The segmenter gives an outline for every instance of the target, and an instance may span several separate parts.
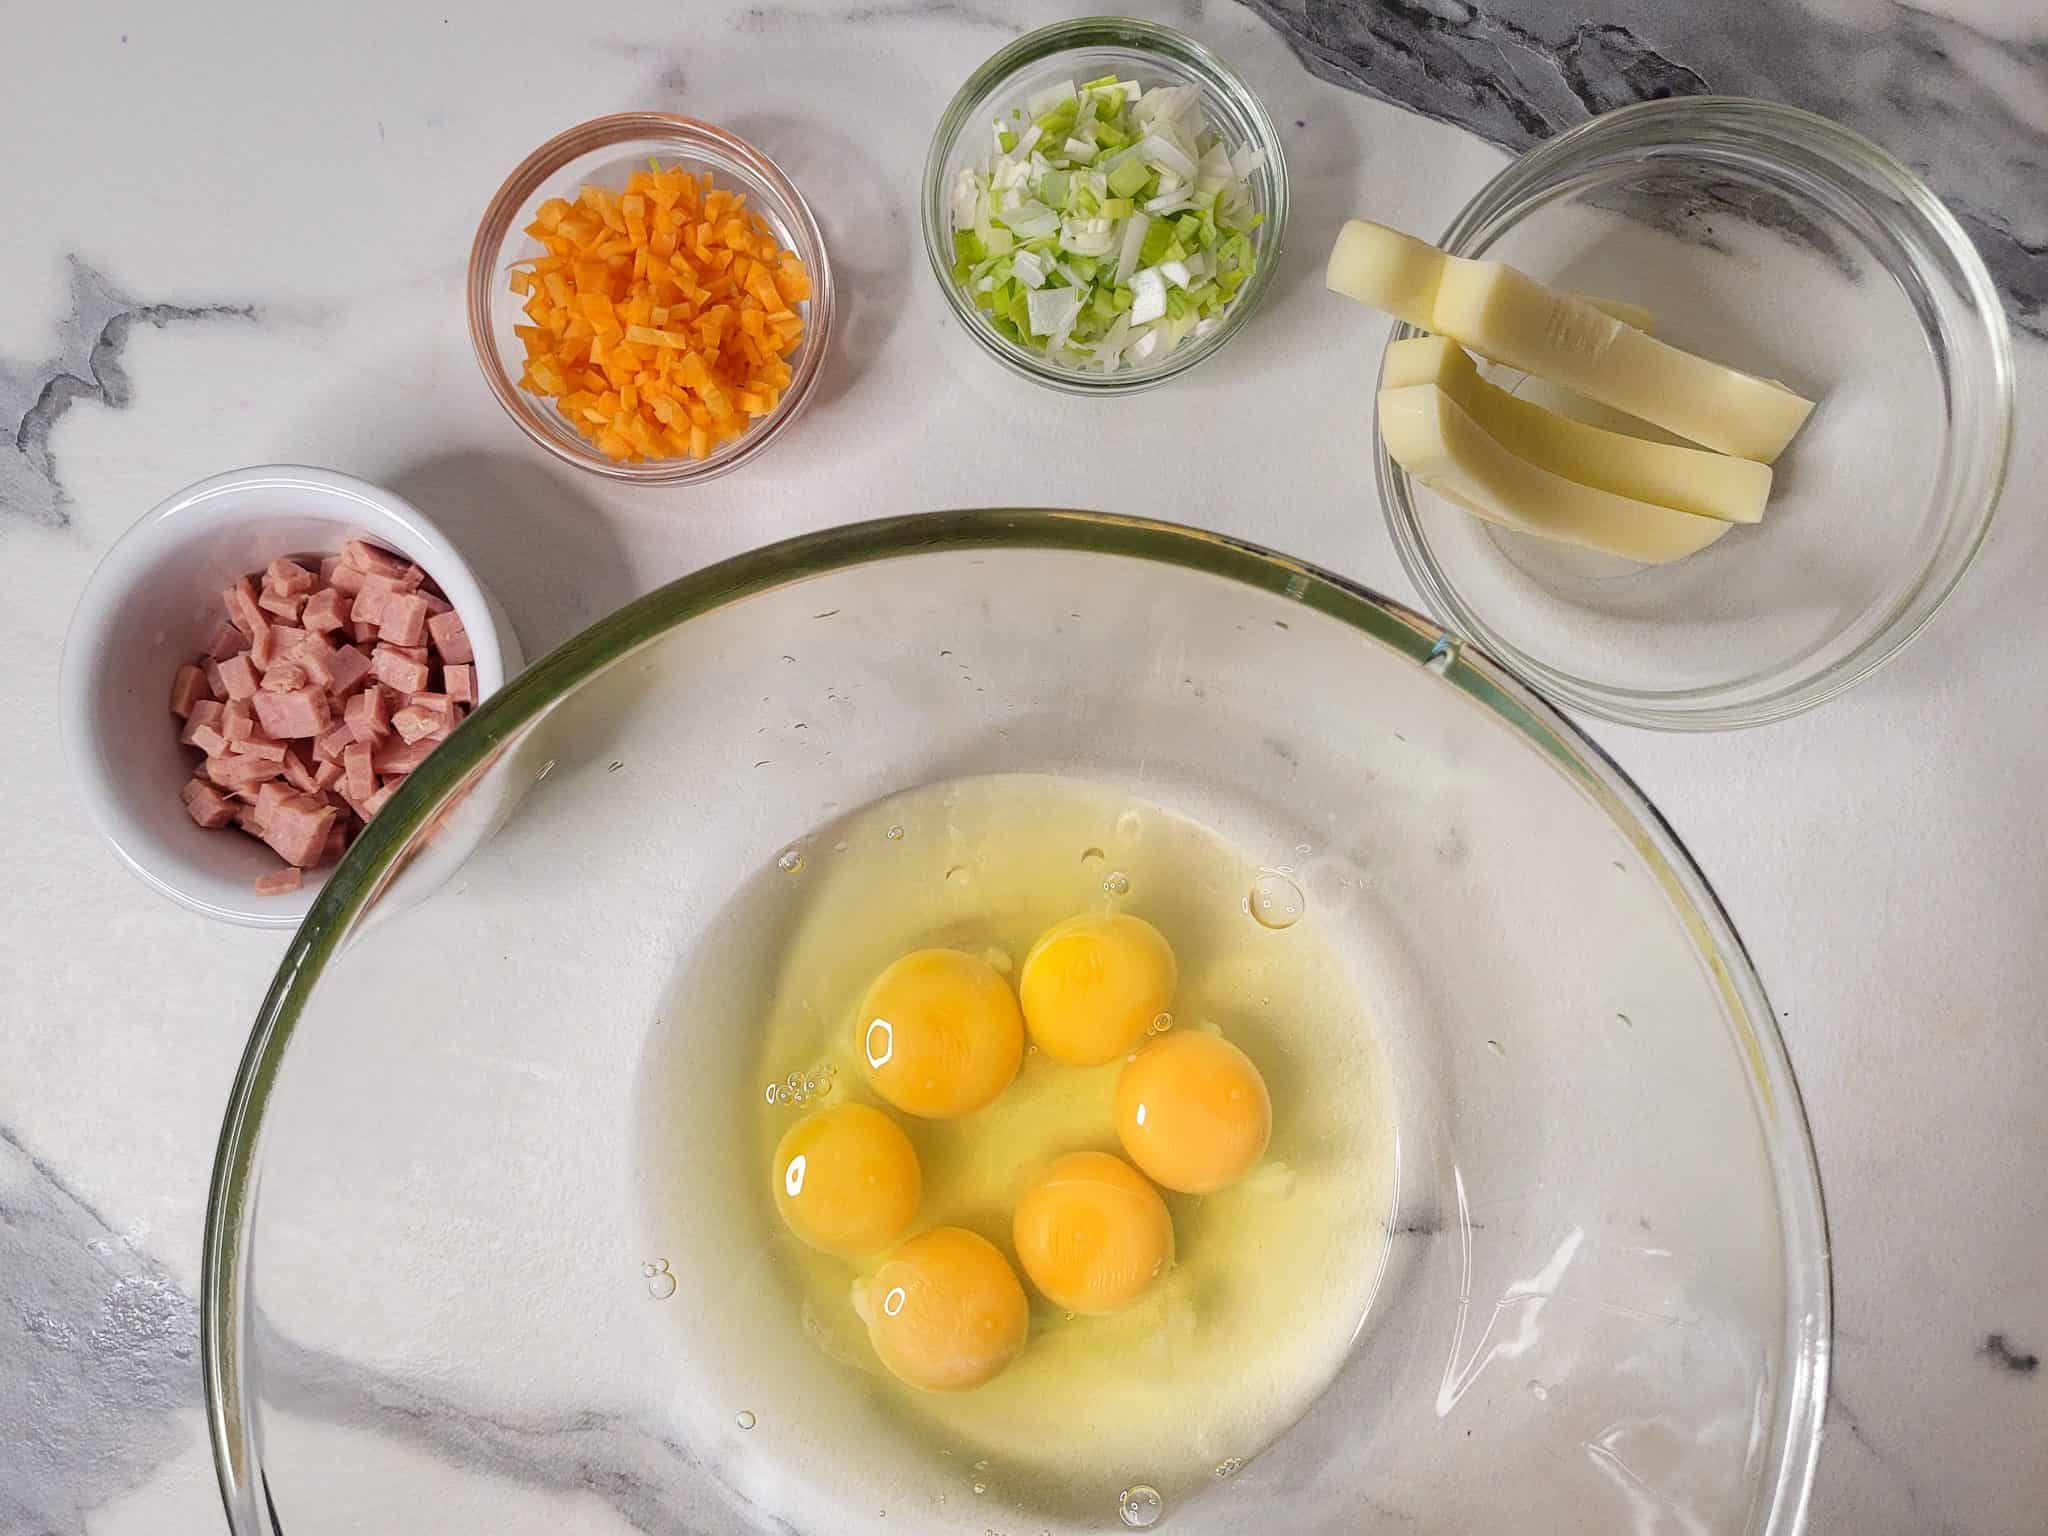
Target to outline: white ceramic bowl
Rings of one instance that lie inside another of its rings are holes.
[[[388,490],[331,470],[273,464],[233,471],[196,483],[161,502],[113,546],[86,585],[66,637],[60,681],[61,728],[72,779],[95,825],[122,860],[152,888],[207,916],[254,927],[295,928],[310,907],[329,870],[311,870],[299,891],[260,897],[252,888],[258,875],[279,867],[276,856],[253,838],[195,825],[180,802],[179,789],[194,769],[193,749],[180,745],[167,694],[178,665],[201,654],[223,617],[220,594],[231,582],[282,555],[338,551],[347,538],[360,537],[403,554],[426,571],[461,617],[474,649],[478,697],[488,697],[524,664],[510,625],[454,545],[412,505]],[[434,862],[444,873],[461,860],[457,842],[481,837],[489,829],[480,825],[446,841]]]

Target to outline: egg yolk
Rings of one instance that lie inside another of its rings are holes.
[[[1237,1182],[1262,1156],[1270,1138],[1272,1119],[1270,1096],[1258,1068],[1239,1048],[1218,1037],[1192,1031],[1177,1031],[1154,1038],[1121,1070],[1115,1094],[1114,1121],[1123,1149],[1142,1172],[1166,1189],[1205,1195]]]
[[[1034,1042],[1055,1060],[1074,1066],[1099,1065],[1129,1051],[1171,1002],[1178,976],[1174,953],[1164,936],[1150,924],[1129,914],[1077,916],[1052,927],[1033,946],[1022,968],[1019,987],[1023,1014]]]
[[[906,1133],[884,1113],[865,1104],[847,1103],[808,1116],[783,1135],[773,1156],[774,1198],[782,1218],[793,1233],[811,1247],[837,1256],[858,1257],[880,1252],[901,1238],[914,1221],[922,1191],[920,1164]]]
[[[1100,1316],[1124,1309],[1149,1291],[1173,1259],[1174,1236],[1170,1215],[1157,1190],[1125,1162],[1109,1154],[1091,1151],[1069,1154],[1052,1162],[1032,1179],[1018,1201],[1013,1218],[1014,1243],[1023,1269],[1035,1288],[1051,1302],[1071,1313]]]
[[[1022,1287],[998,1248],[977,1234],[958,1227],[942,1227],[917,1235],[895,1251],[871,1279],[856,1287],[856,1299],[876,1353],[891,1373],[911,1386],[940,1392],[979,1386],[996,1375],[1023,1349],[1028,1325],[1028,1304]]]
[[[985,960],[947,949],[926,949],[904,956],[886,969],[869,987],[856,1016],[856,1049],[876,1092],[899,1110],[918,1117],[942,1119],[964,1115],[993,1101],[1015,1077],[1023,1056],[1023,1025],[1018,1003],[1004,978]]]

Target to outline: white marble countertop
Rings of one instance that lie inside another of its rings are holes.
[[[915,184],[931,123],[958,80],[1013,31],[1054,18],[1050,5],[622,2],[567,25],[531,4],[90,8],[14,14],[0,180],[16,234],[0,246],[0,1534],[196,1536],[222,1527],[200,1407],[194,1294],[220,1108],[284,937],[209,924],[148,893],[102,848],[64,777],[54,718],[58,653],[73,600],[98,556],[150,503],[205,474],[270,461],[332,465],[396,487],[444,522],[511,612],[531,655],[626,599],[704,562],[795,532],[883,513],[995,500],[1098,507],[1210,525],[1276,545],[1406,598],[1356,429],[1374,334],[1332,330],[1321,256],[1344,216],[1368,206],[1389,223],[1441,229],[1502,153],[1463,131],[1313,76],[1251,8],[1181,3],[1160,14],[1220,47],[1284,127],[1298,201],[1283,272],[1229,367],[1203,371],[1121,409],[1131,433],[1194,446],[1176,471],[1170,454],[1086,467],[1057,449],[1081,410],[992,368],[947,323],[917,245]],[[1816,1531],[2034,1533],[2048,1529],[2048,436],[2026,412],[2048,383],[2048,346],[2023,334],[2014,487],[1976,570],[1934,625],[1882,675],[1817,713],[1765,730],[1688,740],[1600,728],[1715,880],[1774,997],[1812,1117],[1833,1228],[1838,1329],[1833,1399],[1813,1518]],[[830,239],[846,308],[820,403],[759,465],[697,491],[616,491],[548,460],[513,431],[475,374],[459,301],[467,248],[483,199],[530,148],[564,125],[635,105],[723,122],[777,155],[810,195]],[[2048,30],[1989,0],[1944,0],[1946,15],[1870,0],[1756,6],[1759,47],[1804,42],[1861,123],[1967,205],[2024,330],[2041,332]],[[1317,67],[1456,116],[1441,57],[1395,69],[1372,27],[1483,51],[1491,27],[1507,80],[1542,73],[1541,26],[1515,28],[1469,4],[1304,22]],[[1529,86],[1549,123],[1558,79],[1583,103],[1679,67],[1610,16],[1605,67]],[[1722,90],[1744,86],[1739,49],[1692,15],[1677,41],[1703,49],[1701,71]],[[981,442],[991,412],[1012,419],[1017,468],[992,487]],[[1935,110],[1928,70],[1967,81],[1971,112]]]

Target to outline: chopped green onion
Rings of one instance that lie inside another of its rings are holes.
[[[1108,187],[1111,192],[1121,198],[1130,198],[1144,188],[1149,178],[1149,168],[1134,155],[1122,161],[1109,175]]]
[[[1035,122],[1047,140],[1063,139],[1072,130],[1078,118],[1078,104],[1072,99],[1068,99],[1049,112],[1037,117]]]
[[[1247,146],[1231,151],[1209,121],[1198,86],[1145,85],[1110,74],[1082,83],[1063,81],[1034,93],[993,117],[987,158],[957,173],[951,193],[952,277],[1000,335],[1065,367],[1112,372],[1162,359],[1189,337],[1207,334],[1226,314],[1257,269],[1255,182],[1263,157]]]
[[[1152,267],[1169,258],[1167,254],[1173,243],[1174,227],[1170,221],[1158,220],[1149,227],[1145,235],[1138,259],[1141,266]]]

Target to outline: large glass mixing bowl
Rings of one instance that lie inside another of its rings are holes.
[[[929,781],[1012,770],[1083,776],[1199,817],[1253,856],[1294,865],[1307,913],[1346,957],[1387,1057],[1399,1167],[1375,1298],[1333,1383],[1290,1430],[1225,1475],[1161,1489],[1165,1532],[1796,1531],[1802,1524],[1826,1392],[1830,1280],[1820,1191],[1796,1088],[1762,988],[1709,886],[1656,812],[1600,752],[1504,671],[1393,603],[1289,559],[1195,531],[1074,512],[993,511],[898,519],[799,539],[689,576],[607,618],[504,688],[410,779],[330,878],[274,981],[233,1090],[208,1215],[203,1343],[212,1434],[229,1521],[236,1533],[657,1531],[855,1535],[1123,1530],[1116,1488],[1049,1510],[903,1437],[858,1384],[834,1385],[748,1238],[768,1180],[675,1086],[757,1095],[747,1014],[678,1006],[675,985],[706,947],[769,939],[793,914],[756,900],[751,934],[722,920],[789,848],[860,804]],[[453,878],[413,853],[462,817],[503,825]],[[820,1395],[842,1391],[874,1411],[858,1444],[829,1443]]]

